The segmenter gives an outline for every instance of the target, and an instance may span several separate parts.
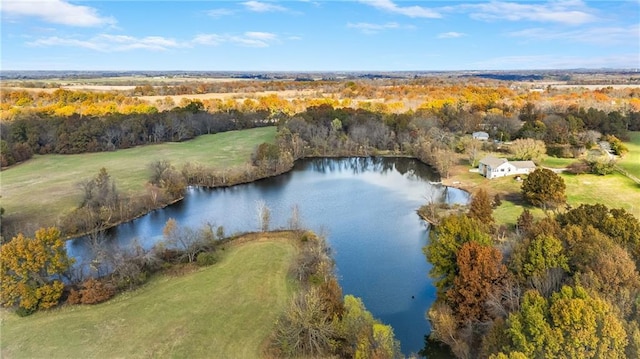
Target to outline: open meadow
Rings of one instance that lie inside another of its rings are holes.
[[[284,310],[295,290],[295,285],[287,276],[288,269],[296,252],[293,242],[286,233],[252,234],[241,244],[233,244],[226,249],[219,263],[182,276],[159,275],[137,290],[121,294],[104,303],[90,306],[67,306],[21,318],[7,310],[2,310],[0,355],[4,358],[138,358],[174,357],[187,358],[260,358],[267,339],[277,318]]]
[[[179,170],[186,162],[197,162],[210,167],[229,168],[247,163],[255,147],[261,143],[274,141],[276,129],[271,127],[234,131],[208,135],[202,135],[192,140],[178,143],[165,143],[109,152],[91,153],[72,155],[53,155],[36,156],[26,162],[4,170],[1,174],[2,187],[0,203],[5,210],[4,217],[11,220],[28,221],[38,218],[41,225],[54,225],[58,219],[71,211],[78,206],[82,195],[77,183],[83,180],[93,178],[103,166],[115,181],[119,191],[130,197],[144,192],[144,185],[150,179],[149,164],[158,160],[168,160]]]

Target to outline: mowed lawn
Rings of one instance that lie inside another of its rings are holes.
[[[575,175],[564,173],[560,175],[565,180],[567,201],[570,206],[576,207],[583,203],[590,204],[601,203],[611,208],[623,208],[633,214],[636,218],[640,218],[640,188],[636,183],[619,173],[615,172],[609,175],[603,176],[589,174]],[[483,187],[492,197],[497,193],[502,197],[502,205],[495,209],[493,214],[498,224],[515,225],[518,217],[524,208],[528,208],[536,218],[541,218],[546,216],[541,209],[530,206],[522,200],[521,193],[522,182],[516,181],[513,176],[488,180],[478,173],[468,171],[469,167],[460,165],[456,170],[454,176],[446,180],[444,184],[455,184],[473,193]],[[628,143],[630,152],[625,156],[626,169],[631,173],[634,163],[640,171],[640,163],[636,164],[640,159],[640,145],[634,147]],[[563,168],[575,160],[548,158],[543,161],[543,166],[555,168]],[[635,140],[639,139],[639,132],[634,132]]]
[[[23,318],[3,310],[0,343],[2,358],[151,358],[166,357],[189,358],[259,358],[277,319],[284,311],[295,290],[295,285],[286,275],[297,250],[287,235],[274,233],[262,238],[233,246],[226,250],[221,262],[180,277],[160,276],[136,291],[122,294],[107,302],[92,306],[67,306]]]
[[[581,204],[592,204],[601,203],[610,208],[622,208],[633,214],[636,218],[640,218],[640,187],[634,182],[618,172],[605,176],[588,174],[576,175],[565,173],[561,174],[566,186],[567,203],[573,207],[577,207]],[[503,195],[502,205],[494,210],[494,216],[499,224],[514,224],[524,208],[528,208],[535,217],[541,218],[545,216],[542,210],[531,206],[525,203],[519,198],[515,201],[509,201],[511,197],[520,197],[522,183],[516,181],[511,177],[488,180],[481,177],[481,181],[491,181],[487,184],[482,184],[488,188],[493,188],[501,193],[511,193],[515,195]]]
[[[115,181],[118,189],[125,195],[144,193],[144,186],[150,175],[148,167],[151,162],[159,160],[169,160],[178,170],[187,162],[197,162],[212,167],[227,168],[247,163],[255,147],[263,142],[271,142],[275,141],[276,127],[268,127],[237,131],[233,131],[210,135],[203,135],[187,142],[157,144],[110,152],[92,153],[73,155],[53,155],[35,156],[31,160],[0,172],[1,194],[0,204],[5,210],[5,217],[23,220],[38,218],[42,224],[53,225],[58,218],[74,209],[79,203],[82,193],[76,184],[85,179],[93,178],[103,166]]]
[[[629,151],[625,156],[618,161],[618,165],[636,177],[640,178],[640,131],[630,132],[631,141],[624,143],[628,147]]]

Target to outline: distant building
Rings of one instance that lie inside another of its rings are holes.
[[[489,135],[487,132],[481,131],[476,131],[478,132],[473,132],[472,136],[475,140],[476,139],[483,141],[487,141],[489,139]]]
[[[479,173],[489,179],[507,176],[509,175],[528,174],[535,170],[536,166],[532,161],[509,161],[503,158],[498,158],[491,156],[487,156],[480,161],[479,168]]]

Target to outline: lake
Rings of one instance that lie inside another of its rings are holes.
[[[119,226],[108,232],[109,240],[120,246],[125,246],[136,240],[148,249],[162,237],[162,229],[169,218],[175,218],[180,225],[199,227],[206,222],[224,226],[226,234],[260,230],[257,203],[263,201],[271,211],[271,229],[286,228],[294,206],[298,207],[303,226],[325,236],[333,251],[339,281],[344,293],[360,297],[373,315],[385,323],[392,325],[405,353],[418,352],[424,345],[424,335],[429,332],[429,324],[424,314],[436,298],[436,290],[428,276],[429,267],[421,248],[427,243],[428,228],[418,217],[416,210],[430,198],[449,203],[467,203],[469,199],[466,192],[437,184],[438,177],[431,168],[413,159],[403,158],[367,158],[309,159],[297,161],[293,170],[289,173],[247,184],[217,189],[189,188],[183,201]],[[80,260],[90,256],[90,249],[81,239],[69,242],[69,253]]]

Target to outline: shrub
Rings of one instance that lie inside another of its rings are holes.
[[[68,304],[75,305],[80,304],[81,302],[82,297],[79,291],[75,289],[71,289],[68,296],[67,301]]]
[[[35,308],[28,308],[20,307],[16,309],[15,313],[20,317],[25,317],[30,315],[34,313],[37,309]]]
[[[81,302],[83,304],[94,304],[102,302],[107,300],[111,298],[115,293],[115,289],[111,285],[95,279],[91,278],[85,281],[82,286],[84,288],[80,290]]]
[[[572,174],[578,175],[579,174],[583,174],[587,173],[591,171],[591,167],[589,163],[583,160],[582,160],[571,163],[567,168],[567,171]]]
[[[196,263],[200,266],[207,266],[215,264],[218,260],[218,255],[214,252],[202,252],[197,255]]]
[[[610,160],[602,159],[602,158],[594,161],[590,163],[591,167],[591,173],[599,175],[606,175],[610,174],[614,172],[615,168],[616,161],[612,159]]]

